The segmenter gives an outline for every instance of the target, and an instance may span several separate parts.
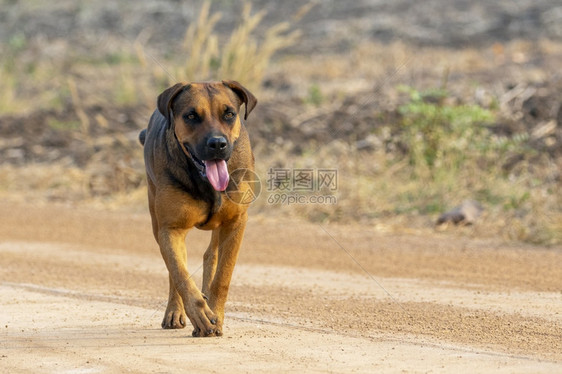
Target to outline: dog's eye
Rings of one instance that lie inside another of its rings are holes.
[[[232,120],[235,116],[236,115],[232,112],[226,112],[223,117],[226,120]]]
[[[190,112],[183,115],[183,117],[185,122],[193,122],[197,120],[198,118],[198,117],[197,113],[193,112]]]

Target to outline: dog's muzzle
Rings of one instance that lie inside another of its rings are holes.
[[[228,187],[229,179],[229,174],[227,165],[227,161],[230,156],[231,151],[227,141],[224,137],[215,136],[208,139],[206,148],[204,153],[206,157],[202,160],[196,156],[194,152],[190,149],[189,145],[184,144],[184,146],[197,169],[202,177],[207,179],[208,181],[216,191],[224,191]]]

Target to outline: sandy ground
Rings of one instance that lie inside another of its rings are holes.
[[[14,373],[221,372],[461,372],[549,373],[562,372],[562,248],[541,248],[490,240],[470,239],[435,233],[396,234],[369,227],[323,226],[256,217],[250,219],[243,248],[232,282],[223,338],[191,338],[189,329],[172,331],[159,329],[167,295],[167,273],[151,234],[148,214],[114,213],[49,205],[41,206],[3,204],[0,218],[0,372]],[[200,283],[202,254],[207,244],[209,233],[194,231],[188,235],[189,267]]]

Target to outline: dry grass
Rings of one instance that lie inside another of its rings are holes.
[[[373,129],[370,135],[380,139],[382,145],[366,150],[357,149],[356,139],[339,139],[324,143],[298,143],[281,134],[279,142],[254,144],[258,172],[264,184],[270,167],[307,168],[336,168],[338,172],[337,204],[300,204],[289,206],[271,205],[267,199],[272,191],[264,191],[252,208],[254,213],[296,215],[318,222],[332,221],[370,225],[387,225],[399,230],[412,227],[431,230],[438,214],[468,198],[482,202],[486,209],[483,218],[473,226],[457,229],[468,235],[501,235],[507,239],[549,244],[562,243],[562,207],[561,186],[554,176],[562,169],[561,161],[531,154],[512,138],[489,137],[489,132],[467,133],[450,130],[447,124],[465,115],[463,104],[475,105],[468,128],[475,129],[481,121],[493,121],[501,110],[502,89],[486,84],[491,75],[484,73],[505,66],[501,73],[514,81],[543,82],[549,75],[539,69],[529,69],[519,63],[533,54],[561,54],[562,45],[546,41],[534,44],[519,42],[477,50],[452,51],[443,48],[419,49],[400,43],[385,45],[368,42],[360,42],[344,57],[337,53],[312,59],[308,56],[292,56],[272,64],[276,52],[296,42],[300,34],[287,23],[276,24],[258,37],[256,31],[264,16],[263,12],[253,12],[249,3],[243,7],[239,26],[223,40],[213,31],[221,15],[210,13],[209,2],[205,2],[196,21],[187,30],[182,47],[183,55],[156,63],[143,46],[143,34],[131,45],[120,46],[119,53],[94,61],[32,62],[17,48],[6,53],[0,71],[0,114],[24,114],[32,108],[67,109],[74,114],[73,122],[47,122],[61,132],[68,133],[82,145],[95,150],[85,165],[79,167],[69,158],[50,163],[28,163],[18,167],[4,162],[0,167],[0,196],[7,198],[81,202],[104,207],[145,207],[145,191],[141,149],[136,140],[113,135],[93,136],[91,131],[100,128],[111,129],[118,119],[104,114],[90,115],[90,107],[133,108],[142,114],[135,121],[140,130],[153,108],[156,96],[163,87],[180,80],[236,79],[256,92],[262,104],[273,100],[290,113],[291,126],[299,127],[305,119],[329,112],[347,99],[367,93],[378,99],[376,107],[366,103],[374,118],[383,110],[397,110],[404,103],[398,86],[406,84],[421,92],[442,85],[445,70],[475,76],[448,83],[449,96],[441,108],[410,100],[409,113],[404,106],[399,120]],[[278,91],[260,86],[266,77],[281,79],[291,88],[280,99]],[[517,151],[525,156],[516,168],[507,172],[500,165]],[[385,149],[384,144],[408,143],[409,154]],[[486,154],[466,147],[471,141],[489,150]],[[254,120],[255,125],[274,128],[276,123]],[[497,150],[506,141],[511,144],[503,154]],[[480,109],[491,115],[482,119]]]
[[[33,62],[21,65],[17,63],[17,57],[7,55],[9,51],[0,59],[0,115],[20,114],[27,113],[33,110],[52,108],[58,109],[62,108],[63,103],[58,90],[52,90],[48,88],[54,86],[59,86],[63,80],[53,65],[47,62]],[[53,79],[53,75],[58,76]]]
[[[421,173],[405,159],[399,159],[381,150],[369,152],[359,151],[352,145],[338,141],[298,156],[291,156],[286,146],[279,145],[258,156],[257,170],[265,186],[268,170],[273,165],[295,168],[336,168],[338,173],[338,187],[336,192],[321,192],[326,195],[334,193],[337,198],[337,205],[315,204],[273,205],[268,202],[268,198],[279,191],[264,191],[252,208],[257,212],[278,215],[296,215],[317,222],[362,223],[368,225],[384,225],[394,231],[409,229],[459,231],[472,236],[501,236],[507,240],[525,241],[539,244],[554,245],[562,242],[562,201],[558,191],[560,184],[537,185],[536,178],[527,172],[516,172],[506,176],[501,167],[485,169],[478,167],[476,160],[468,160],[463,168],[446,170],[442,169],[435,173]],[[435,221],[440,214],[466,199],[475,199],[483,204],[485,211],[481,219],[471,226],[456,228],[451,226],[435,227]],[[556,165],[534,165],[556,173]],[[257,153],[263,152],[258,146]]]
[[[255,91],[259,89],[265,73],[275,53],[294,44],[298,39],[301,33],[297,30],[289,31],[292,27],[291,22],[283,22],[268,28],[263,37],[258,38],[256,29],[266,14],[264,10],[253,14],[251,5],[248,1],[244,5],[238,27],[231,32],[229,38],[225,41],[220,39],[214,31],[215,24],[222,18],[220,13],[210,14],[210,1],[205,1],[200,10],[198,19],[187,28],[182,47],[185,57],[185,61],[182,65],[172,67],[169,71],[160,70],[155,72],[158,80],[168,79],[168,86],[179,81],[193,81],[231,79],[243,82],[249,88]],[[141,55],[140,60],[147,60],[142,49],[137,49]],[[305,6],[299,14],[306,11]]]

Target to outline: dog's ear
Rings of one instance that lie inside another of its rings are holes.
[[[161,93],[158,97],[157,102],[157,106],[158,110],[167,120],[170,125],[172,124],[172,111],[171,109],[174,98],[181,92],[186,88],[190,86],[183,83],[178,83],[173,86],[168,88]]]
[[[249,90],[244,87],[237,81],[233,81],[223,80],[222,83],[231,89],[240,99],[245,105],[245,112],[244,119],[246,120],[250,112],[254,109],[257,104],[257,99]]]

